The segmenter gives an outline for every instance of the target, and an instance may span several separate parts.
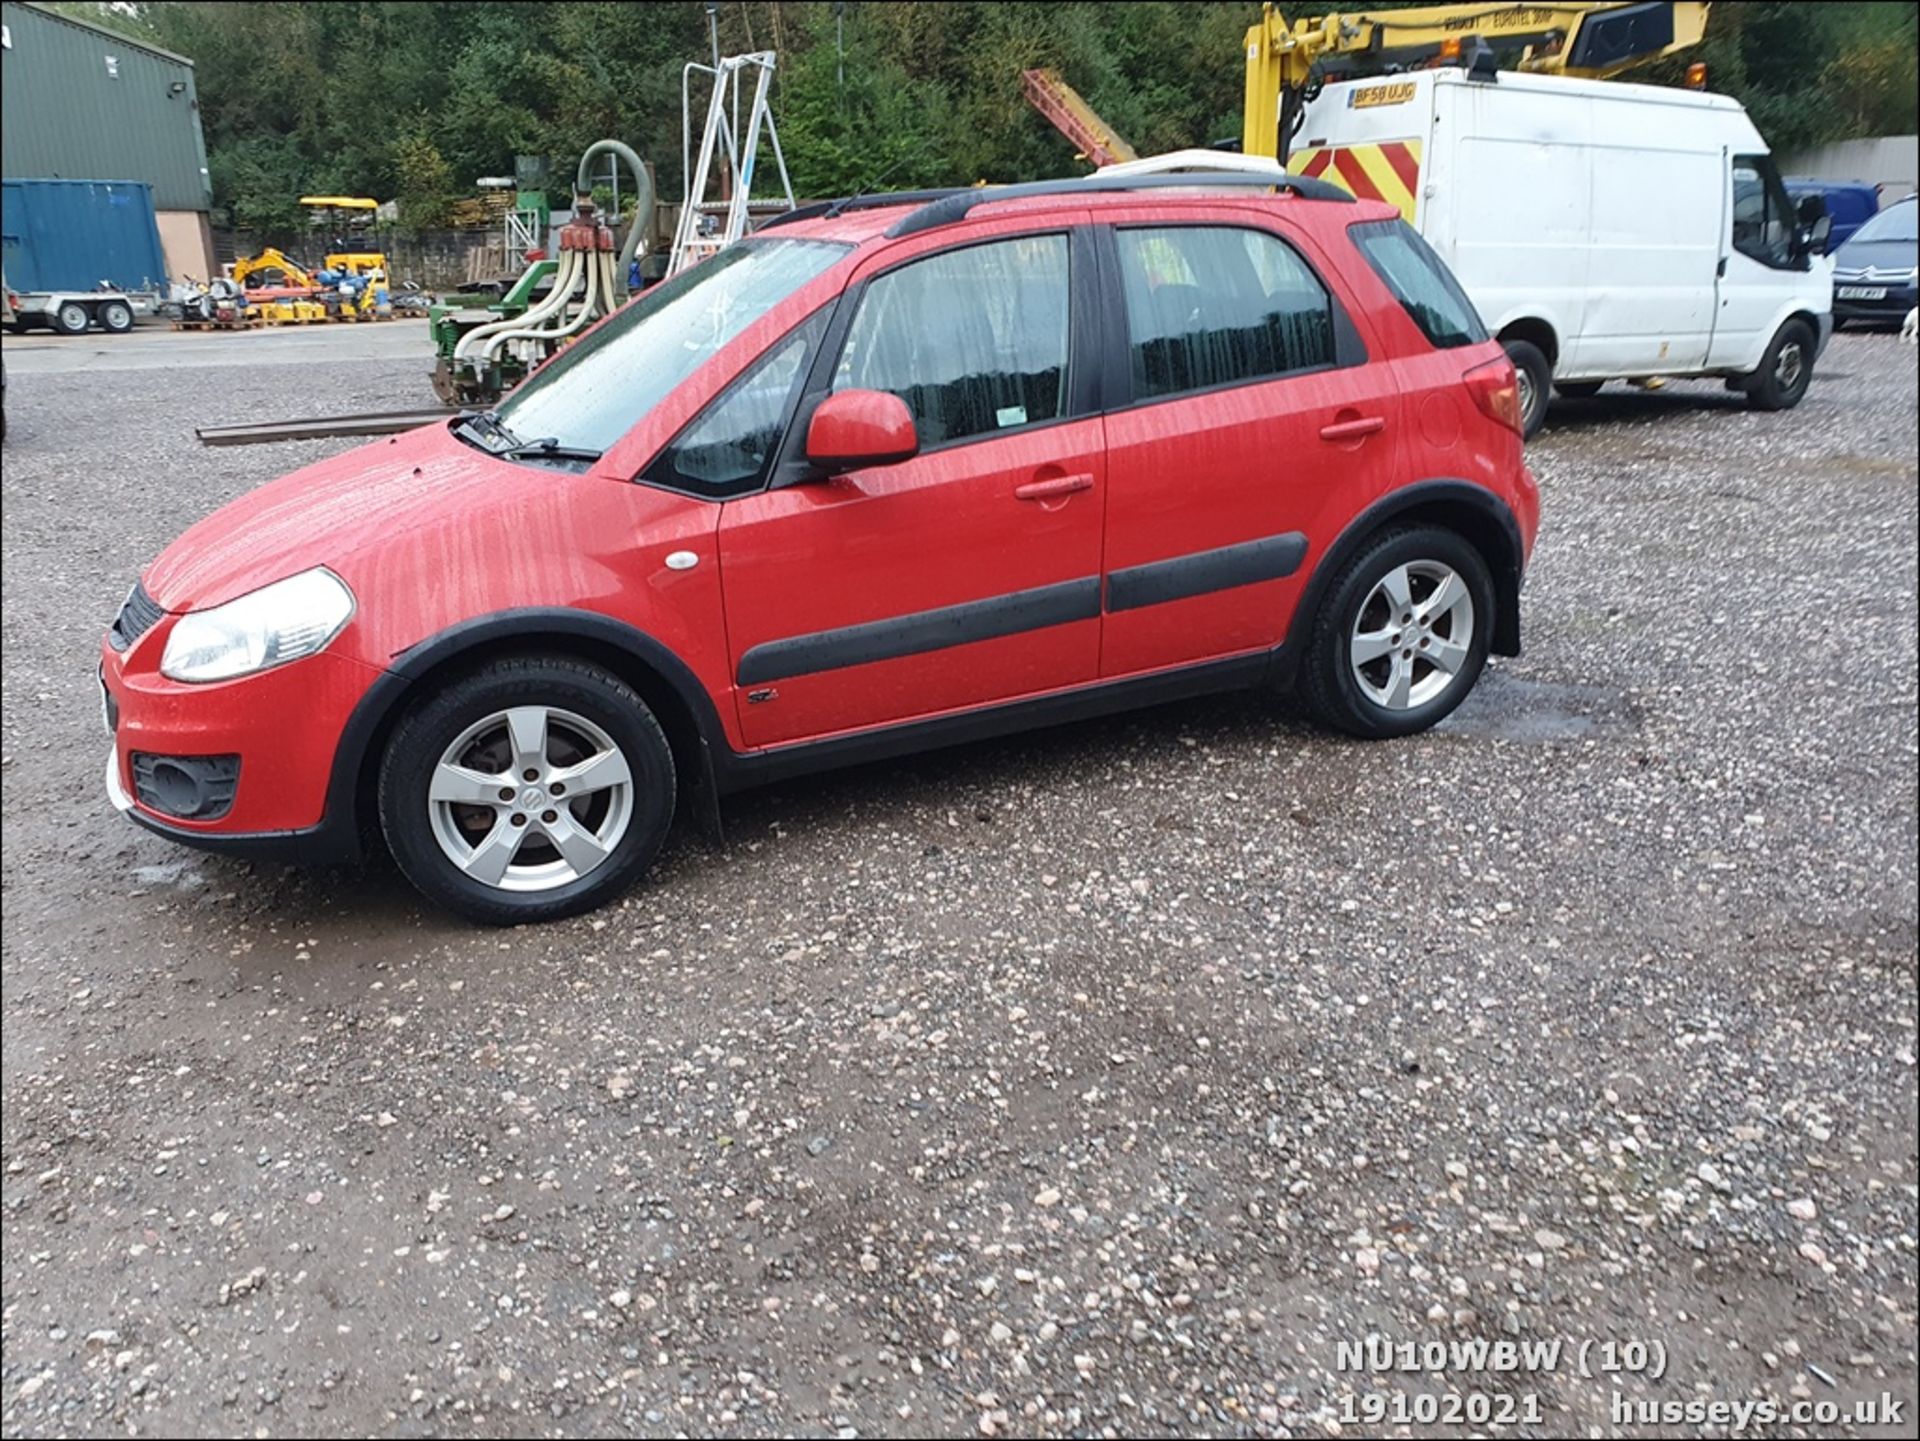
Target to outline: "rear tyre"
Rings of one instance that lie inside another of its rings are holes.
[[[402,719],[385,750],[378,783],[378,812],[387,842],[402,871],[427,898],[472,920],[503,925],[549,920],[590,910],[618,896],[648,868],[662,845],[674,812],[676,779],[671,749],[661,727],[638,693],[598,666],[568,659],[523,657],[497,660],[427,696]]]
[[[1544,424],[1551,389],[1552,367],[1545,354],[1539,347],[1527,341],[1514,339],[1502,343],[1516,370],[1518,394],[1521,408],[1523,436],[1530,440]]]
[[[71,336],[84,334],[89,327],[91,317],[85,305],[76,301],[70,301],[60,305],[53,314],[52,328],[61,334]]]
[[[1427,526],[1389,530],[1372,539],[1332,581],[1315,617],[1303,674],[1303,696],[1315,716],[1328,726],[1368,740],[1404,736],[1427,729],[1450,713],[1471,689],[1484,666],[1495,621],[1496,597],[1488,569],[1478,550],[1455,531]]]
[[[1803,398],[1812,378],[1816,338],[1811,328],[1803,320],[1788,320],[1775,336],[1758,369],[1750,376],[1746,391],[1749,405],[1756,410],[1775,411],[1793,408]]]
[[[1554,391],[1562,397],[1584,399],[1597,395],[1605,385],[1604,381],[1555,382]]]
[[[122,301],[115,300],[106,302],[99,307],[98,316],[101,324],[108,332],[118,334],[125,333],[133,329],[134,317],[129,305]]]

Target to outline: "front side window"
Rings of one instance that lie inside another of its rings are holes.
[[[1331,366],[1336,358],[1330,295],[1292,247],[1268,232],[1243,227],[1123,228],[1116,233],[1127,315],[1134,398],[1144,400]]]
[[[825,327],[828,306],[790,332],[690,424],[662,452],[642,477],[645,482],[712,497],[734,496],[757,488],[764,482],[806,372],[811,353]]]
[[[978,244],[916,260],[875,279],[866,289],[835,371],[832,388],[886,390],[903,400],[913,416],[923,448],[1053,420],[1066,411],[1070,272],[1067,236],[1049,234]]]
[[[583,454],[602,454],[647,412],[732,339],[850,252],[846,245],[821,241],[766,239],[736,244],[638,297],[590,333],[534,372],[498,409],[499,423],[522,444],[539,449],[539,442]]]
[[[1737,155],[1732,158],[1733,213],[1731,238],[1734,249],[1772,268],[1789,268],[1793,263],[1794,212],[1770,155]]]
[[[1489,338],[1473,304],[1440,258],[1405,220],[1367,222],[1350,227],[1350,234],[1366,260],[1433,346],[1443,349],[1479,344]]]

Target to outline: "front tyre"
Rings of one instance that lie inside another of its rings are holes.
[[[68,336],[75,336],[85,334],[91,322],[91,317],[86,305],[76,301],[68,301],[59,305],[52,317],[52,327],[57,333]]]
[[[1497,602],[1487,565],[1476,548],[1455,532],[1435,526],[1389,530],[1374,538],[1332,581],[1315,617],[1303,674],[1303,693],[1310,708],[1326,725],[1366,739],[1406,736],[1429,728],[1450,713],[1472,688],[1485,664]]]
[[[1753,373],[1746,388],[1749,405],[1754,409],[1769,411],[1790,409],[1799,403],[1811,382],[1817,341],[1812,328],[1797,318],[1784,323],[1770,345],[1759,368]]]
[[[594,665],[566,659],[513,658],[496,661],[428,696],[405,715],[388,744],[379,775],[378,809],[387,842],[402,872],[426,897],[472,920],[503,925],[554,919],[593,909],[625,890],[646,870],[659,850],[674,813],[676,779],[671,749],[658,722],[641,697],[617,677]]]

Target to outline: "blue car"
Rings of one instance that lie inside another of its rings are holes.
[[[1831,224],[1826,253],[1833,253],[1879,210],[1879,196],[1875,186],[1863,181],[1843,181],[1790,176],[1782,178],[1790,199],[1797,208],[1807,196],[1819,196]]]
[[[1898,326],[1920,300],[1916,282],[1920,261],[1920,235],[1915,218],[1920,212],[1920,200],[1911,195],[1876,214],[1834,253],[1834,286],[1833,315],[1836,326],[1851,321]]]

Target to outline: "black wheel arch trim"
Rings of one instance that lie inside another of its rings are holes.
[[[1333,578],[1373,534],[1392,521],[1424,507],[1436,505],[1464,506],[1493,524],[1505,543],[1505,556],[1487,556],[1496,589],[1496,615],[1490,650],[1506,657],[1520,654],[1519,595],[1523,578],[1525,551],[1517,519],[1503,500],[1484,486],[1457,479],[1434,477],[1389,493],[1355,516],[1314,563],[1288,628],[1287,642],[1276,659],[1276,683],[1289,684],[1299,656],[1304,653],[1315,614]]]
[[[399,653],[362,696],[343,727],[330,771],[325,814],[321,825],[299,835],[323,839],[332,859],[356,859],[363,851],[362,778],[375,741],[389,728],[423,676],[471,652],[496,649],[522,641],[559,637],[610,648],[651,671],[674,695],[693,724],[700,764],[691,781],[692,799],[703,829],[717,827],[717,790],[724,768],[718,758],[732,754],[711,697],[683,660],[657,638],[617,618],[578,608],[533,607],[505,610],[463,621]]]

